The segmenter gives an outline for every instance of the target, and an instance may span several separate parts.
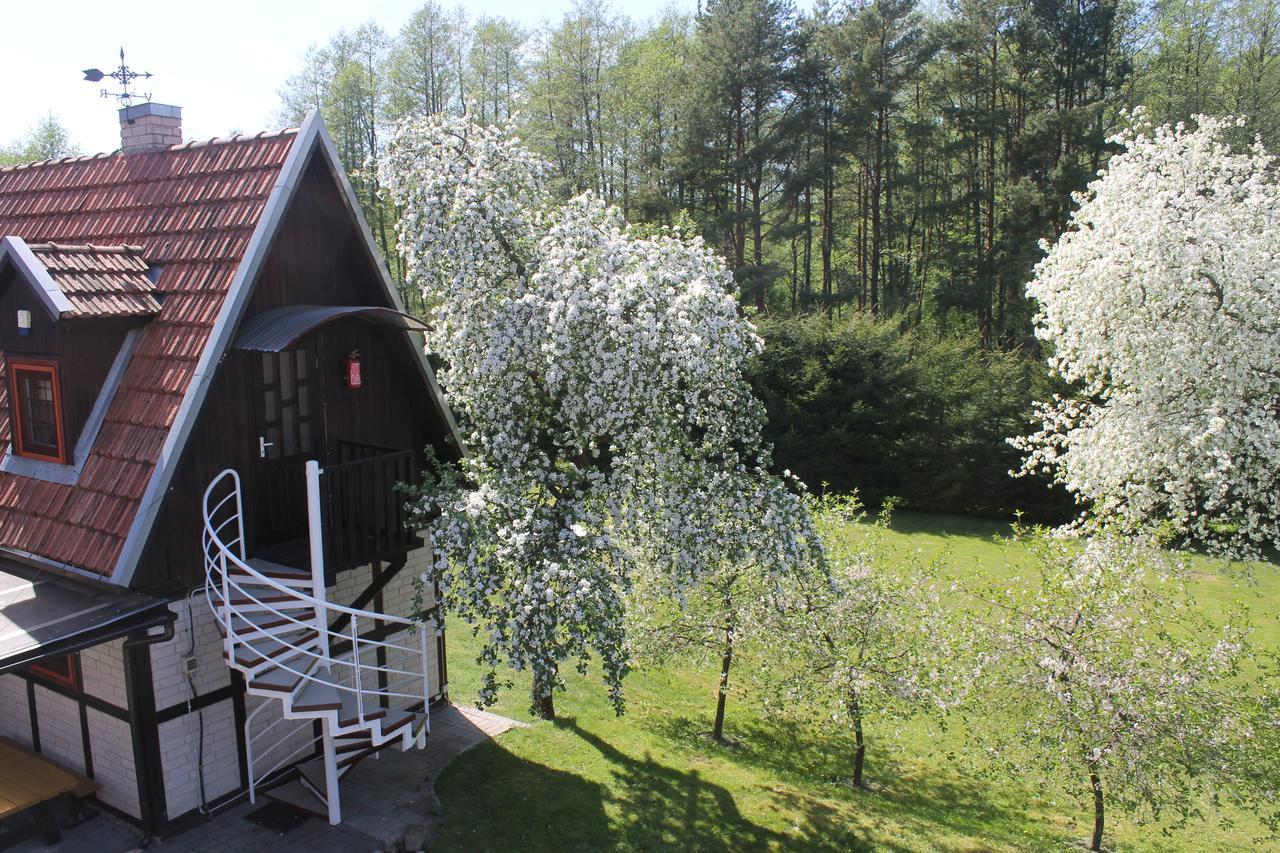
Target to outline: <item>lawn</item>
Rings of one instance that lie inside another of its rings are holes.
[[[714,673],[691,667],[632,673],[627,682],[628,714],[615,718],[596,677],[571,675],[566,694],[556,699],[560,718],[554,724],[530,719],[527,694],[516,689],[504,695],[494,711],[534,723],[466,753],[445,771],[437,786],[445,811],[439,850],[760,849],[867,850],[981,850],[1060,849],[1088,835],[1090,816],[1065,796],[1042,801],[1012,782],[991,778],[981,766],[955,767],[940,753],[962,733],[954,725],[944,733],[934,723],[914,723],[895,746],[872,739],[867,769],[873,790],[859,792],[848,785],[851,737],[765,718],[747,695],[732,697],[727,728],[737,745],[724,747],[707,739],[713,708]],[[1008,528],[996,523],[959,518],[901,514],[890,537],[896,554],[945,559],[954,572],[1015,572],[1025,555],[993,541]],[[1247,573],[1213,560],[1196,559],[1197,599],[1212,613],[1238,600],[1248,602],[1260,627],[1259,642],[1280,647],[1280,567],[1260,563]],[[1109,814],[1108,838],[1119,850],[1253,850],[1261,826],[1240,814],[1233,829],[1201,824],[1164,835],[1159,825],[1139,825]],[[479,683],[474,640],[457,625],[448,637],[451,696],[458,702],[471,702]]]

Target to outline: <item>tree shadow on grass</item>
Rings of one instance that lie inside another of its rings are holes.
[[[444,770],[435,786],[444,811],[441,832],[432,850],[487,851],[589,851],[613,848],[613,830],[603,808],[608,794],[603,785],[513,754],[497,740],[490,740],[467,751]]]
[[[581,850],[772,850],[794,848],[796,838],[755,824],[741,812],[731,791],[704,778],[696,768],[682,769],[665,765],[646,751],[642,758],[624,753],[596,734],[581,727],[576,719],[561,717],[554,726],[599,754],[612,781],[606,784],[515,755],[497,741],[489,741],[463,754],[443,772],[436,786],[443,808],[443,822],[436,850],[544,851]],[[566,740],[560,746],[565,763],[589,767],[591,763]],[[867,850],[867,846],[841,844],[841,850]]]
[[[600,737],[580,727],[574,718],[561,718],[555,723],[598,751],[611,764],[620,817],[615,829],[616,846],[633,849],[724,850],[752,850],[775,849],[794,846],[794,838],[754,824],[741,813],[730,791],[703,778],[697,769],[682,770],[659,763],[647,750],[642,759],[623,753]]]
[[[898,512],[891,517],[890,528],[894,531],[905,535],[916,534],[925,534],[944,539],[967,539],[989,542],[995,537],[1001,537],[1010,535],[1012,520],[914,512]]]
[[[911,766],[894,757],[891,744],[878,743],[873,733],[869,746],[865,779],[870,789],[854,789],[851,783],[854,739],[837,732],[819,730],[798,720],[764,720],[744,715],[730,727],[736,742],[732,747],[719,746],[707,738],[708,721],[677,715],[647,720],[646,725],[662,737],[691,750],[708,754],[722,752],[727,760],[765,772],[794,787],[777,786],[770,791],[785,810],[802,816],[795,829],[806,838],[816,842],[839,839],[841,847],[867,843],[868,836],[874,837],[876,849],[892,848],[894,825],[925,838],[964,837],[996,844],[1050,846],[1062,841],[1050,828],[1031,821],[1027,813],[1028,797],[1018,789],[964,776],[946,767]],[[850,808],[860,818],[852,824],[842,804]]]

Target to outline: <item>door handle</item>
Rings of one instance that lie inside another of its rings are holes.
[[[267,448],[274,446],[274,442],[267,442],[264,436],[259,436],[259,444],[260,458],[267,458]]]

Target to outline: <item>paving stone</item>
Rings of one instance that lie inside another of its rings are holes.
[[[391,747],[358,764],[341,782],[343,824],[334,827],[318,817],[311,817],[283,836],[247,820],[246,816],[264,803],[261,795],[257,805],[242,801],[217,813],[213,819],[176,836],[153,840],[146,850],[167,853],[348,853],[356,851],[422,850],[437,833],[440,808],[433,786],[443,769],[462,752],[523,723],[478,710],[449,704],[431,711],[431,730],[426,749],[402,752]],[[47,848],[37,838],[9,848],[16,853],[80,853],[131,853],[139,848],[140,840],[135,829],[109,815],[101,814],[76,827],[63,830],[63,843]]]

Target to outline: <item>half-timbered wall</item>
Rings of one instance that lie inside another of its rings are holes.
[[[241,786],[237,707],[242,701],[242,692],[222,658],[223,642],[211,612],[201,595],[170,602],[170,608],[176,615],[173,640],[150,648],[161,763],[164,777],[165,809],[169,820],[212,803]],[[182,662],[190,654],[196,658],[196,668],[189,679]]]
[[[98,801],[134,818],[140,817],[139,792],[126,691],[122,639],[79,651],[78,656],[78,687],[62,686],[27,672],[0,675],[0,733],[36,750],[64,766],[95,779],[101,787],[97,794]]]

